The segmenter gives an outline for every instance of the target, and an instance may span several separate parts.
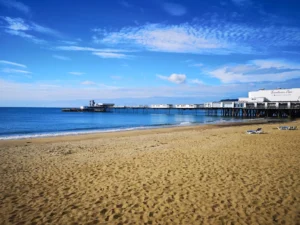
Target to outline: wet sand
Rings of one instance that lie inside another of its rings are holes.
[[[300,224],[300,130],[290,131],[281,131],[276,128],[281,125],[300,125],[298,120],[290,123],[234,126],[200,126],[149,130],[38,139],[0,141],[0,224],[288,224]],[[262,126],[265,134],[248,135],[244,131]]]

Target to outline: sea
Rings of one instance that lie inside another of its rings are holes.
[[[242,119],[227,118],[219,116],[206,116],[204,110],[179,110],[175,111],[155,110],[151,112],[145,112],[145,110],[138,110],[132,111],[128,110],[96,113],[90,112],[62,112],[60,108],[52,108],[0,107],[0,140],[32,138],[69,135],[73,135],[104,132],[114,132],[130,130],[136,130],[151,129],[165,127],[187,126],[231,122],[240,122]]]

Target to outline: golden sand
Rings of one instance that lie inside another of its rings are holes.
[[[300,130],[290,131],[281,131],[275,128],[281,124],[259,124],[267,134],[247,135],[245,130],[256,129],[259,125],[252,125],[233,127],[205,126],[112,133],[53,138],[7,141],[0,141],[0,224],[188,224],[284,224],[291,225],[300,223]],[[285,125],[300,125],[298,121],[284,124]]]

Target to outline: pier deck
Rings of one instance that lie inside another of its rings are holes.
[[[125,113],[152,113],[175,114],[184,114],[188,113],[199,114],[203,114],[209,116],[237,117],[244,118],[261,118],[265,117],[288,118],[300,118],[300,102],[298,103],[289,104],[283,105],[278,104],[276,105],[265,105],[261,106],[249,105],[245,105],[237,107],[224,107],[226,106],[219,107],[211,105],[198,104],[193,107],[150,107],[145,105],[141,106],[120,106],[98,107],[76,108],[65,108],[61,110],[64,112],[102,112]]]

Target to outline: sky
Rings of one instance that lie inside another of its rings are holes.
[[[0,0],[0,106],[9,106],[58,107],[87,105],[90,99],[94,99],[98,102],[110,102],[120,105],[131,105],[191,103],[201,103],[231,98],[247,97],[249,91],[254,91],[259,89],[290,88],[300,88],[300,0],[212,0],[208,1],[188,0],[183,1],[145,0],[112,0],[108,1],[92,0],[87,1],[79,0]]]

